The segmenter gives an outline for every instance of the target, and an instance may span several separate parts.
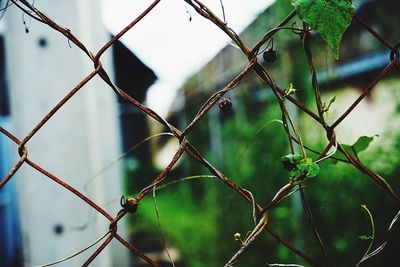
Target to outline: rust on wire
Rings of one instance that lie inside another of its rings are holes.
[[[323,266],[324,264],[302,251],[272,229],[268,223],[270,211],[294,192],[298,187],[303,194],[301,186],[307,182],[307,177],[303,175],[280,188],[269,202],[263,205],[256,203],[252,194],[250,198],[248,191],[236,183],[206,160],[190,142],[187,137],[197,123],[208,114],[211,108],[218,105],[219,100],[226,101],[219,103],[221,109],[232,104],[223,96],[228,92],[234,89],[252,70],[263,81],[265,85],[271,88],[282,111],[282,119],[290,144],[293,150],[292,142],[298,143],[305,157],[305,149],[318,154],[317,163],[332,156],[338,149],[346,156],[347,160],[339,159],[352,165],[375,182],[400,206],[400,196],[392,188],[386,180],[365,166],[355,157],[346,151],[341,145],[337,143],[335,129],[357,106],[389,72],[395,68],[400,72],[399,61],[399,53],[400,43],[392,45],[366,22],[356,14],[355,20],[390,51],[390,62],[370,83],[356,100],[342,114],[332,125],[328,125],[324,118],[323,104],[321,100],[318,81],[310,45],[310,29],[304,23],[303,28],[290,27],[286,25],[297,15],[295,11],[290,12],[287,17],[270,30],[266,32],[251,49],[235,31],[228,26],[225,17],[225,10],[221,0],[223,19],[219,18],[213,11],[200,1],[196,0],[184,0],[196,12],[222,31],[239,47],[243,55],[248,61],[247,66],[222,89],[211,95],[204,103],[197,113],[189,122],[182,132],[160,115],[126,93],[123,88],[119,88],[112,82],[108,73],[104,70],[100,61],[101,56],[125,34],[130,31],[157,6],[161,1],[157,0],[149,4],[147,8],[100,48],[97,53],[93,53],[68,29],[58,24],[51,18],[25,0],[11,0],[2,11],[5,12],[10,5],[14,5],[27,15],[52,29],[67,38],[68,42],[75,44],[93,62],[94,70],[73,87],[36,125],[21,141],[5,129],[0,127],[1,134],[14,142],[18,147],[19,159],[7,175],[0,180],[0,189],[7,185],[24,163],[41,173],[47,178],[69,191],[103,216],[109,221],[108,237],[103,242],[89,257],[82,265],[87,266],[107,247],[114,238],[132,252],[152,266],[161,266],[118,234],[117,223],[129,213],[135,213],[141,200],[147,195],[161,182],[166,179],[169,173],[185,153],[199,164],[206,168],[234,192],[242,197],[245,202],[252,206],[257,213],[258,222],[252,233],[233,256],[226,266],[234,266],[245,253],[251,248],[251,244],[257,239],[262,232],[267,233],[300,257],[313,266]],[[120,200],[121,209],[114,218],[100,206],[93,202],[89,197],[33,161],[28,156],[27,145],[43,126],[89,82],[97,75],[121,98],[169,130],[169,134],[175,137],[179,142],[180,146],[168,165],[146,186],[142,189],[135,198],[127,198],[122,196]],[[269,45],[275,34],[282,30],[292,29],[293,33],[302,37],[304,51],[309,65],[311,81],[314,91],[317,113],[313,112],[297,99],[289,95],[275,83],[271,75],[257,60],[261,48]],[[325,147],[321,153],[303,145],[300,134],[288,111],[284,100],[288,101],[295,105],[298,109],[321,125],[325,132],[329,143]],[[324,243],[319,234],[306,200],[302,197],[315,237],[321,248],[326,259],[330,262],[330,258],[326,253]],[[295,132],[293,136],[289,129],[289,124]],[[392,224],[398,224],[397,218]],[[330,152],[333,147],[334,151]]]

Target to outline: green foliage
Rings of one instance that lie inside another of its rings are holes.
[[[317,179],[310,180],[306,185],[305,189],[319,232],[323,234],[324,242],[331,242],[332,246],[327,247],[328,253],[338,266],[352,266],[362,258],[371,240],[372,225],[366,221],[364,213],[359,212],[360,203],[364,203],[374,215],[374,224],[376,237],[384,235],[396,211],[392,201],[383,190],[378,189],[375,182],[349,164],[328,159],[318,163],[321,169]],[[400,180],[396,178],[400,175],[400,166],[393,170],[393,166],[399,166],[400,158],[396,152],[400,147],[400,139],[397,126],[391,124],[392,130],[387,129],[385,136],[383,132],[378,140],[375,136],[361,137],[349,147],[354,146],[362,163],[367,166],[375,166],[371,169],[386,178],[393,188],[400,188]],[[302,120],[304,143],[320,152],[326,147],[326,140],[323,134],[315,135],[313,125],[310,120]],[[394,260],[392,254],[400,244],[400,240],[392,240],[393,246],[388,248],[387,256],[393,258],[377,258],[372,266],[382,266]],[[390,139],[399,142],[394,146],[384,144],[384,140]],[[344,158],[338,150],[334,157]],[[305,244],[312,244],[312,239],[306,238]]]
[[[333,160],[328,159],[316,164],[309,158],[304,159],[300,154],[288,154],[279,161],[280,156],[288,153],[288,142],[285,131],[276,118],[280,118],[281,112],[276,102],[268,100],[269,94],[264,94],[255,102],[250,95],[252,88],[260,88],[244,79],[234,91],[234,115],[222,118],[212,110],[201,121],[189,135],[189,139],[213,165],[240,186],[251,191],[256,201],[262,205],[268,203],[282,186],[287,183],[284,178],[289,170],[292,179],[305,175],[310,178],[318,175],[319,179],[309,179],[304,187],[317,227],[325,243],[328,254],[338,266],[353,266],[362,256],[367,240],[372,241],[371,235],[359,233],[370,233],[371,227],[359,211],[359,203],[366,203],[376,217],[375,225],[377,237],[383,235],[395,211],[392,202],[383,190],[379,190],[374,182],[355,168],[345,163],[332,164]],[[200,179],[176,184],[157,193],[161,222],[168,242],[182,253],[184,266],[222,266],[240,246],[240,241],[253,226],[251,205],[217,179]],[[302,211],[301,204],[294,193],[270,212],[269,226],[297,247],[318,258],[321,254]],[[364,165],[386,166],[372,169],[390,178],[394,188],[400,188],[400,180],[395,178],[400,175],[400,159],[397,152],[400,148],[400,141],[396,127],[392,139],[398,142],[392,147],[382,147],[378,150],[370,146],[375,137],[362,136],[352,145],[343,145],[347,151],[355,156],[368,149],[368,153],[361,153]],[[243,257],[237,266],[263,266],[261,255],[270,261],[304,263],[289,250],[264,232],[252,248]],[[136,215],[132,224],[132,231],[146,230],[161,245],[152,197],[142,200]],[[299,88],[308,88],[310,84],[307,64],[301,49],[293,49],[294,71],[283,77],[281,88],[285,88],[290,80]],[[300,113],[298,125],[306,145],[321,152],[327,144],[324,131],[315,131]],[[186,158],[178,167],[182,173],[178,175],[170,174],[166,181],[187,175],[211,174],[196,162]],[[191,120],[201,104],[209,95],[196,95],[196,101],[188,105],[187,121]],[[271,19],[273,24],[277,21],[275,11],[264,14],[257,32],[253,33],[257,38],[265,32],[265,21]],[[301,100],[311,109],[314,98],[311,90],[298,90],[295,97],[304,96]],[[218,151],[212,144],[217,138],[221,143],[222,151]],[[325,105],[326,113],[335,100],[334,96]],[[393,239],[394,251],[400,244],[398,239]],[[201,84],[211,79],[206,76],[199,79]],[[137,172],[136,177],[155,177]],[[289,85],[286,92],[290,95],[295,89]],[[281,31],[278,36],[285,34],[292,36],[291,31]],[[289,9],[282,9],[282,18],[287,15]],[[329,6],[339,1],[325,1]],[[345,158],[338,151],[334,157]],[[285,75],[291,70],[285,64]],[[135,190],[142,187],[134,181]],[[289,1],[285,0],[278,3],[289,5]],[[268,89],[257,91],[267,93]]]
[[[217,226],[219,214],[218,209],[212,209],[212,203],[216,201],[216,191],[211,188],[208,192],[207,197],[198,202],[194,201],[192,197],[193,192],[190,188],[190,184],[178,184],[156,193],[157,205],[160,215],[160,221],[167,240],[171,242],[174,246],[178,247],[180,252],[185,262],[190,262],[190,266],[204,266],[204,258],[208,258],[209,266],[217,266],[218,255],[216,255],[217,251],[203,250],[210,244],[215,244],[218,236],[218,228]],[[135,223],[135,227],[132,231],[144,231],[149,232],[154,236],[160,236],[153,200],[149,197],[144,199],[141,203],[137,215],[141,217]],[[160,240],[153,246],[161,246]]]
[[[313,161],[311,158],[308,158],[304,159],[300,154],[296,153],[294,154],[289,154],[281,158],[283,165],[285,169],[289,170],[289,175],[291,179],[297,179],[301,177],[303,175],[307,177],[313,177],[317,176],[320,170],[319,166],[315,163]]]
[[[292,0],[291,3],[295,8],[300,18],[307,23],[316,31],[320,33],[322,37],[333,50],[336,59],[339,59],[339,44],[345,31],[351,23],[355,10],[350,0]]]
[[[334,96],[330,98],[328,103],[327,108],[329,109],[331,105],[335,102],[336,98],[336,96]]]
[[[296,153],[294,154],[289,154],[285,156],[284,155],[281,159],[283,163],[285,169],[289,170],[289,171],[295,168],[300,162],[303,158],[300,154]]]
[[[344,144],[342,146],[346,152],[347,152],[357,158],[359,153],[366,150],[372,142],[376,136],[377,137],[379,136],[377,135],[373,136],[363,136],[359,137],[357,141],[352,145],[348,145]],[[346,158],[341,152],[337,157],[341,159],[346,159]]]
[[[363,136],[359,137],[357,141],[351,146],[345,145],[345,149],[349,149],[350,152],[350,147],[352,151],[356,151],[356,153],[358,153],[367,149],[371,142],[373,141],[374,137],[378,137],[378,135],[377,135],[369,137],[370,136]]]
[[[327,104],[325,103],[323,103],[322,111],[325,113],[328,118],[329,116],[329,110],[331,106],[335,101],[336,100],[336,96],[334,96],[330,98]]]

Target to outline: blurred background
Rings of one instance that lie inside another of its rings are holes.
[[[179,145],[176,139],[164,133],[169,131],[117,96],[98,78],[91,81],[28,142],[29,157],[75,187],[115,216],[120,208],[119,200],[122,195],[133,197],[146,186],[168,165]],[[248,63],[247,58],[213,25],[200,16],[186,3],[177,0],[163,2],[102,56],[103,67],[111,73],[116,84],[131,96],[154,109],[180,130],[184,129],[207,99],[215,92],[224,88]],[[185,154],[164,182],[177,181],[159,187],[154,198],[148,196],[141,201],[137,212],[121,223],[121,232],[138,248],[165,267],[170,265],[161,236],[155,209],[155,198],[168,250],[176,266],[223,266],[241,246],[234,236],[238,232],[243,239],[254,226],[251,205]],[[227,95],[233,106],[227,110],[214,106],[187,136],[190,141],[209,162],[235,182],[252,193],[257,203],[265,206],[283,185],[289,182],[288,172],[282,166],[281,157],[290,153],[287,137],[281,123],[281,111],[273,93],[253,72]],[[57,102],[93,69],[91,61],[59,34],[24,15],[14,6],[10,6],[0,23],[0,125],[22,139]],[[25,166],[0,191],[0,266],[32,266],[60,259],[92,243],[106,231],[108,222],[71,194],[33,169]],[[328,254],[336,266],[354,266],[363,256],[371,242],[358,237],[371,235],[371,221],[360,205],[367,205],[374,219],[375,244],[382,240],[398,208],[390,197],[367,176],[345,162],[342,154],[338,151],[333,158],[322,161],[320,175],[307,181],[304,191]],[[316,33],[312,33],[312,51],[324,103],[335,97],[326,118],[332,124],[354,101],[390,61],[390,51],[354,19],[341,41],[339,61],[335,60],[332,52]],[[377,84],[371,93],[336,129],[338,142],[351,146],[365,135],[372,141],[356,155],[365,165],[386,179],[397,193],[400,188],[399,125],[400,81],[398,72],[393,71]],[[73,32],[94,52],[146,8],[152,1],[82,1],[37,1],[35,6]],[[225,14],[227,22],[251,48],[294,9],[288,0],[264,1],[224,1],[224,14],[219,0],[203,1],[221,17]],[[295,97],[316,113],[310,73],[300,38],[290,30],[283,30],[274,37],[272,44],[278,55],[274,62],[266,62],[260,54],[259,61],[270,71],[275,82],[282,88],[296,87]],[[323,262],[323,257],[313,234],[298,194],[294,194],[271,212],[269,226],[301,250]],[[400,33],[396,27],[400,22],[398,0],[365,0],[353,1],[357,14],[392,44],[397,44]],[[308,264],[266,233],[261,235],[236,266],[268,266],[266,262]],[[320,152],[328,145],[323,129],[304,113],[287,103],[307,147]],[[116,242],[96,259],[92,266],[147,266]],[[365,266],[395,266],[400,239],[396,228],[393,237],[381,253],[367,262]],[[0,134],[0,173],[3,178],[18,160],[17,146]],[[89,256],[92,249],[60,266],[78,266]],[[308,151],[308,157],[316,159],[319,154]],[[287,25],[301,21],[295,17]]]

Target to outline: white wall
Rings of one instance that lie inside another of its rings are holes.
[[[117,119],[116,97],[111,89],[97,77],[83,88],[28,142],[29,158],[88,196],[113,216],[118,212],[121,193],[121,176],[118,164],[88,185],[88,194],[83,190],[88,178],[110,162],[114,161],[119,155],[119,127]],[[52,107],[82,79],[93,70],[93,65],[84,53],[74,46],[70,48],[67,39],[48,27],[24,16],[29,33],[25,33],[22,14],[15,6],[6,11],[6,51],[12,116],[15,134],[21,139],[50,111]],[[89,245],[108,230],[108,221],[71,193],[30,167],[26,163],[14,177],[18,183],[18,199],[20,206],[25,266],[42,264],[63,258]],[[58,23],[68,28],[86,44],[91,51],[95,52],[106,42],[107,34],[102,25],[99,2],[94,0],[54,0],[52,1],[36,1],[35,5]],[[127,266],[128,250],[114,241],[112,246],[106,248],[94,262],[92,266]],[[59,266],[80,266],[90,256],[94,249],[87,252]],[[108,72],[112,72],[109,62],[111,54],[106,54],[101,58]],[[57,234],[55,230],[57,225],[63,228],[62,234]],[[76,227],[87,225],[85,230],[77,231]],[[43,47],[39,46],[40,39],[47,44]],[[119,233],[123,232],[123,226],[119,226]],[[15,161],[19,157],[15,151]]]

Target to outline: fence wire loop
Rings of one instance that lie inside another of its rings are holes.
[[[125,198],[123,195],[120,200],[120,204],[123,209],[130,213],[133,213],[137,211],[138,206],[138,202],[133,198]]]

